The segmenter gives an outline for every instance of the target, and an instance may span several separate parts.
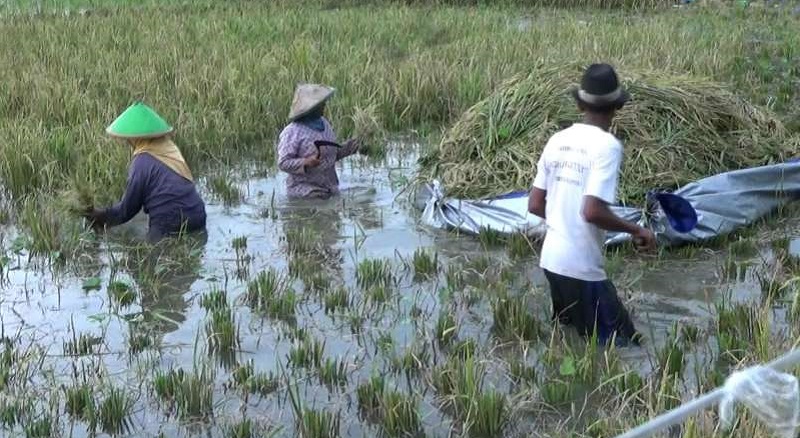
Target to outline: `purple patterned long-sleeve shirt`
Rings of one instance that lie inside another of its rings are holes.
[[[320,165],[308,169],[304,165],[304,159],[318,153],[314,142],[319,140],[335,142],[336,136],[329,122],[323,118],[324,128],[321,132],[301,123],[294,122],[285,127],[280,135],[278,147],[278,167],[289,175],[286,180],[286,191],[288,197],[297,198],[325,198],[338,194],[338,186],[339,182],[336,170],[336,162],[341,159],[353,154],[356,150],[356,145],[352,143],[345,144],[340,148],[329,146],[319,146],[319,153]]]

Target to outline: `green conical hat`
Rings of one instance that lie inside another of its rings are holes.
[[[128,108],[111,123],[105,130],[109,135],[121,138],[154,138],[163,136],[173,131],[172,127],[150,107],[141,102],[136,102]]]

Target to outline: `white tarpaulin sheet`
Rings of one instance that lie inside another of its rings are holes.
[[[655,202],[648,209],[617,206],[612,207],[615,213],[625,218],[648,226],[656,232],[662,244],[679,244],[687,242],[697,242],[720,236],[752,223],[788,203],[800,198],[800,161],[785,163],[731,171],[708,177],[689,184],[673,192],[688,201],[696,211],[698,218],[697,226],[690,233],[679,233],[670,227],[665,216]],[[517,192],[482,200],[465,200],[446,197],[444,187],[436,180],[422,190],[422,222],[431,227],[477,234],[485,227],[504,234],[523,233],[533,237],[542,237],[547,226],[542,219],[527,213],[527,192]],[[628,234],[609,234],[606,244],[620,243],[629,239]]]

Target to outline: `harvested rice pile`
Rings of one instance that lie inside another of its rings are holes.
[[[686,76],[667,76],[656,73],[631,73],[625,70],[623,80],[633,98],[619,114],[612,129],[625,145],[625,155],[620,184],[620,199],[624,202],[639,202],[647,191],[657,188],[673,188],[700,178],[728,170],[766,164],[791,156],[794,142],[787,141],[785,128],[772,113],[749,104],[731,93],[722,84]],[[546,141],[555,132],[581,118],[570,92],[582,69],[538,69],[529,75],[515,77],[505,83],[493,94],[464,113],[445,135],[439,146],[421,160],[421,177],[428,180],[438,178],[444,183],[449,195],[474,198],[529,188],[533,178],[533,170]]]

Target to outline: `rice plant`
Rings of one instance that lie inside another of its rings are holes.
[[[380,423],[382,435],[388,437],[415,437],[420,436],[422,432],[422,428],[416,400],[410,396],[394,390],[385,390],[382,395],[380,403]]]
[[[134,303],[136,296],[135,291],[131,285],[126,282],[120,281],[112,281],[107,288],[109,295],[116,303],[122,307],[126,307]]]
[[[451,291],[462,291],[465,287],[465,279],[463,269],[463,267],[452,264],[453,265],[449,265],[445,272],[445,279],[447,288]]]
[[[503,234],[495,229],[490,227],[481,227],[478,235],[478,239],[485,249],[496,247],[500,245],[505,242],[505,238]]]
[[[347,383],[348,379],[347,372],[347,364],[345,360],[341,359],[337,360],[328,357],[325,362],[318,368],[320,384],[321,383],[329,387],[344,387]]]
[[[228,359],[233,357],[240,344],[240,338],[239,325],[235,318],[234,311],[229,308],[222,308],[211,311],[205,327],[207,344],[210,352],[218,354],[221,358]]]
[[[295,367],[306,368],[319,368],[322,364],[322,360],[325,344],[311,337],[308,337],[293,345],[288,354],[288,359],[290,364]]]
[[[354,112],[351,118],[354,126],[354,137],[360,141],[359,153],[373,159],[380,159],[386,156],[386,132],[379,117],[377,105],[373,104],[364,107],[355,107]]]
[[[25,402],[17,400],[11,400],[8,398],[4,397],[0,399],[0,425],[6,429],[10,429],[17,425],[22,423],[23,419],[30,418],[29,412],[31,411],[30,404],[26,404]]]
[[[435,276],[438,272],[439,267],[438,254],[434,253],[432,254],[424,249],[420,248],[414,252],[413,257],[414,279],[426,279]]]
[[[384,304],[389,301],[393,294],[391,288],[387,286],[383,285],[371,286],[367,291],[365,295],[367,299],[367,302],[375,306],[380,306]]]
[[[340,413],[333,413],[326,411],[315,410],[305,408],[302,412],[297,420],[299,433],[298,436],[304,438],[337,438],[340,436],[341,422],[341,417]]]
[[[219,176],[215,176],[208,179],[208,188],[214,198],[221,200],[226,207],[238,205],[244,197],[237,186],[225,176]]]
[[[379,374],[375,374],[371,376],[367,382],[359,384],[356,389],[356,393],[359,409],[363,412],[370,413],[374,412],[380,408],[386,386],[384,376]]]
[[[281,380],[271,372],[255,372],[252,360],[235,368],[231,374],[232,381],[235,386],[247,392],[264,396],[268,395],[277,390]]]
[[[535,340],[541,330],[538,322],[531,313],[527,306],[527,301],[522,297],[510,296],[496,298],[492,303],[492,307],[494,322],[492,329],[495,334],[502,339],[528,341]]]
[[[158,370],[155,375],[153,385],[155,393],[172,407],[180,418],[184,420],[192,420],[205,418],[212,414],[213,408],[213,374],[204,366],[192,373],[186,373],[181,369],[165,371]]]
[[[221,289],[214,288],[200,297],[200,306],[210,312],[224,309],[228,307],[227,292]]]
[[[506,244],[508,253],[512,259],[520,259],[532,255],[534,251],[533,246],[529,238],[525,234],[519,233],[513,233],[508,239]]]
[[[24,425],[23,430],[26,438],[51,438],[55,433],[55,427],[57,423],[49,415],[45,415],[40,418],[28,422]]]
[[[72,356],[84,356],[94,354],[96,353],[96,348],[103,343],[103,338],[101,337],[85,333],[81,333],[75,337],[74,326],[72,339],[71,339],[63,343],[63,348],[64,354]]]
[[[343,287],[340,287],[333,290],[330,290],[323,296],[325,313],[328,314],[334,313],[341,310],[347,309],[350,305],[350,303],[347,289]]]
[[[111,387],[106,390],[105,398],[99,404],[97,408],[98,422],[102,430],[111,435],[116,435],[129,432],[133,426],[131,418],[133,405],[133,401],[125,390],[120,388]]]
[[[389,260],[383,259],[364,259],[357,266],[356,276],[358,285],[365,290],[376,287],[388,287],[392,285],[394,278]]]
[[[415,342],[400,355],[396,356],[392,359],[392,369],[397,372],[402,372],[409,376],[418,374],[427,367],[430,361],[430,352],[423,343]]]
[[[509,420],[509,409],[506,395],[499,392],[493,391],[478,393],[471,401],[470,410],[464,420],[464,427],[470,437],[488,438],[502,437]]]
[[[456,338],[458,329],[453,313],[450,311],[444,310],[440,312],[435,328],[435,338],[439,343],[441,345],[447,345],[453,341]]]
[[[317,250],[317,244],[314,235],[314,230],[304,227],[298,227],[296,228],[290,228],[285,230],[285,239],[288,251],[291,255],[304,256],[315,253]]]
[[[270,317],[285,320],[290,320],[294,317],[297,300],[295,293],[291,288],[289,279],[284,275],[272,269],[260,273],[257,277],[248,284],[248,288],[246,294],[246,300],[251,309],[257,312],[261,312]]]
[[[75,419],[86,421],[93,425],[96,420],[96,409],[93,390],[88,384],[81,384],[81,385],[64,388],[65,412]]]
[[[225,438],[252,438],[257,435],[256,429],[254,423],[249,419],[245,418],[240,421],[234,424],[227,427],[225,433]]]
[[[130,333],[128,337],[128,350],[129,354],[134,355],[138,354],[147,349],[154,346],[155,342],[153,338],[152,334],[146,333]]]

